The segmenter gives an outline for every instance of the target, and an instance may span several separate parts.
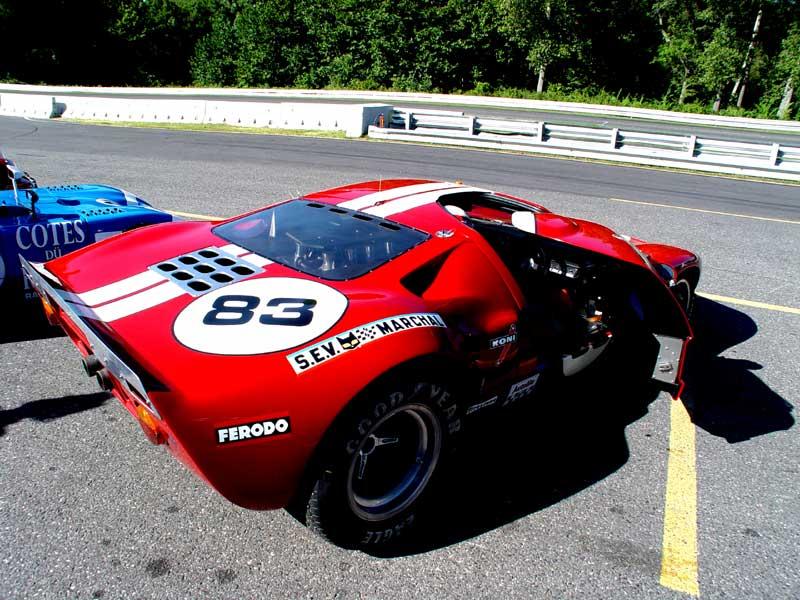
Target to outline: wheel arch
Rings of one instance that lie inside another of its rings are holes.
[[[435,374],[436,377],[444,379],[456,389],[462,389],[468,385],[463,376],[466,367],[454,357],[443,353],[429,353],[416,356],[403,362],[395,364],[385,370],[365,384],[338,412],[318,442],[304,468],[298,484],[286,509],[296,519],[305,525],[305,516],[306,502],[319,475],[329,451],[335,443],[344,423],[349,419],[360,403],[372,393],[385,386],[394,379],[422,374]]]

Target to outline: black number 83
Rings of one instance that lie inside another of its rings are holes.
[[[241,325],[250,322],[254,316],[255,311],[261,303],[261,299],[255,296],[243,295],[227,295],[216,298],[211,309],[202,320],[205,325]],[[272,309],[259,315],[259,323],[269,325],[300,326],[308,325],[314,317],[312,309],[317,305],[317,300],[301,298],[274,298],[265,303],[265,307]]]

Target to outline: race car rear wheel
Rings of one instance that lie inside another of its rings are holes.
[[[341,435],[335,436],[330,448],[329,457],[314,485],[307,503],[305,522],[312,530],[342,547],[385,550],[407,538],[441,475],[460,423],[456,402],[448,385],[429,379],[380,386],[359,399],[341,424]]]

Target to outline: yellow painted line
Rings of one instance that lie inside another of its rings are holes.
[[[663,539],[660,585],[692,596],[699,597],[697,534],[697,494],[696,471],[695,432],[694,426],[684,405],[680,400],[670,401],[670,429]]]
[[[800,315],[800,308],[772,304],[735,298],[697,291],[695,295],[719,302],[732,304],[768,310],[788,313],[791,314]]]
[[[765,217],[735,213],[717,211],[665,204],[615,198],[609,198],[610,201],[664,208],[668,208],[687,211],[718,215],[756,220],[791,224],[800,225],[800,221],[794,220]]]
[[[170,210],[169,213],[177,216],[184,217],[189,219],[198,220],[214,221],[218,220],[222,220],[222,217],[211,216],[207,215],[191,213],[182,212],[178,211]]]

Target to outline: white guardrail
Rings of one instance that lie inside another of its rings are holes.
[[[395,107],[389,104],[332,104],[318,102],[320,97],[333,99],[334,94],[325,91],[172,89],[118,88],[68,88],[0,84],[0,114],[32,118],[68,118],[126,122],[224,124],[244,127],[344,131],[348,137],[359,137],[367,132],[370,138],[474,147],[603,160],[642,165],[650,165],[800,182],[800,147],[780,144],[725,141],[693,135],[677,135],[627,131],[616,128],[594,128],[530,121],[483,118],[454,111],[423,108]],[[353,96],[397,98],[398,94],[352,92]],[[309,102],[282,102],[277,100],[293,92]],[[800,124],[777,122],[784,128]],[[340,99],[351,93],[335,92]],[[405,94],[417,98],[437,96]]]
[[[370,126],[368,133],[371,138],[517,151],[603,160],[643,165],[659,166],[785,180],[800,181],[800,147],[771,143],[751,143],[716,140],[695,135],[674,135],[627,131],[619,129],[593,128],[559,125],[542,122],[506,120],[482,118],[454,111],[424,110],[396,107],[388,127]]]

